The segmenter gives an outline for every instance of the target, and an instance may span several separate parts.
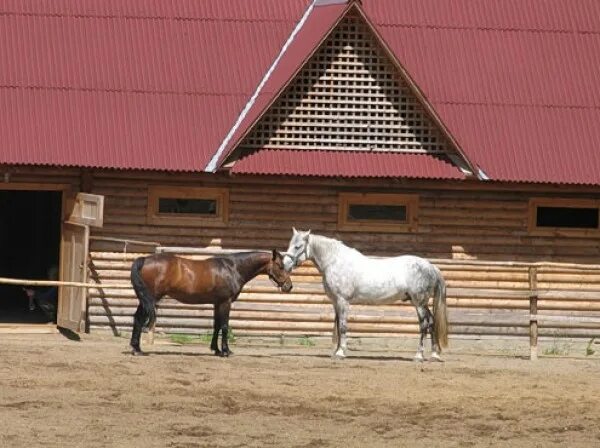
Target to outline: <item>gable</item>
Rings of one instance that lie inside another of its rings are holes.
[[[434,154],[442,156],[456,153],[444,134],[436,125],[410,87],[401,75],[365,22],[356,11],[351,11],[342,19],[316,52],[238,146],[242,155],[262,149],[361,151],[373,151]]]

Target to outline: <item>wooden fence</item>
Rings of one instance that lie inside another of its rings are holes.
[[[449,309],[450,331],[452,337],[495,336],[530,338],[534,353],[538,337],[573,337],[592,338],[600,335],[600,266],[550,263],[525,263],[437,260],[432,260],[442,271],[448,285],[447,298]],[[306,263],[293,272],[294,290],[288,294],[280,293],[265,276],[260,276],[248,283],[232,310],[231,325],[235,333],[241,335],[293,335],[330,336],[332,331],[333,310],[323,291],[319,273],[310,263]],[[115,332],[130,329],[137,302],[132,289],[121,288],[129,279],[129,271],[132,261],[142,253],[91,252],[91,279],[102,286],[89,289],[89,328],[112,328]],[[352,306],[349,321],[349,336],[371,336],[388,337],[413,336],[418,333],[416,314],[412,305],[404,303],[381,306]],[[212,306],[185,305],[165,298],[159,305],[157,331],[184,333],[204,333],[212,331]],[[198,259],[224,252],[215,249],[206,249],[180,255]]]

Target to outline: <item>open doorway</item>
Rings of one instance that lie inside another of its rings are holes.
[[[60,252],[62,191],[55,191],[0,190],[0,276],[5,277],[29,279],[50,279],[57,280]],[[0,283],[0,323],[18,324],[23,323],[48,323],[56,320],[56,310],[52,310],[44,301],[48,300],[53,301],[57,290],[49,291],[47,287],[34,288],[37,299],[30,301],[22,286],[4,285]],[[37,297],[44,297],[39,302]]]

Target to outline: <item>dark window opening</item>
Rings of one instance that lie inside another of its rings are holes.
[[[190,199],[168,198],[164,198],[160,197],[159,202],[158,213],[177,214],[190,214],[216,216],[217,214],[217,201],[214,199]]]
[[[555,227],[579,229],[599,229],[599,208],[550,207],[545,207],[537,206],[536,223],[537,227]]]
[[[349,204],[348,209],[348,214],[347,218],[350,220],[372,220],[376,221],[403,222],[407,222],[407,207],[404,205],[388,205],[366,204]]]

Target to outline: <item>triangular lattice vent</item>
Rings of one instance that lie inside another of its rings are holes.
[[[440,131],[428,116],[421,105],[362,19],[356,16],[349,15],[341,21],[330,36],[240,145],[246,151],[260,148],[289,149],[321,149],[445,153],[448,144]]]

